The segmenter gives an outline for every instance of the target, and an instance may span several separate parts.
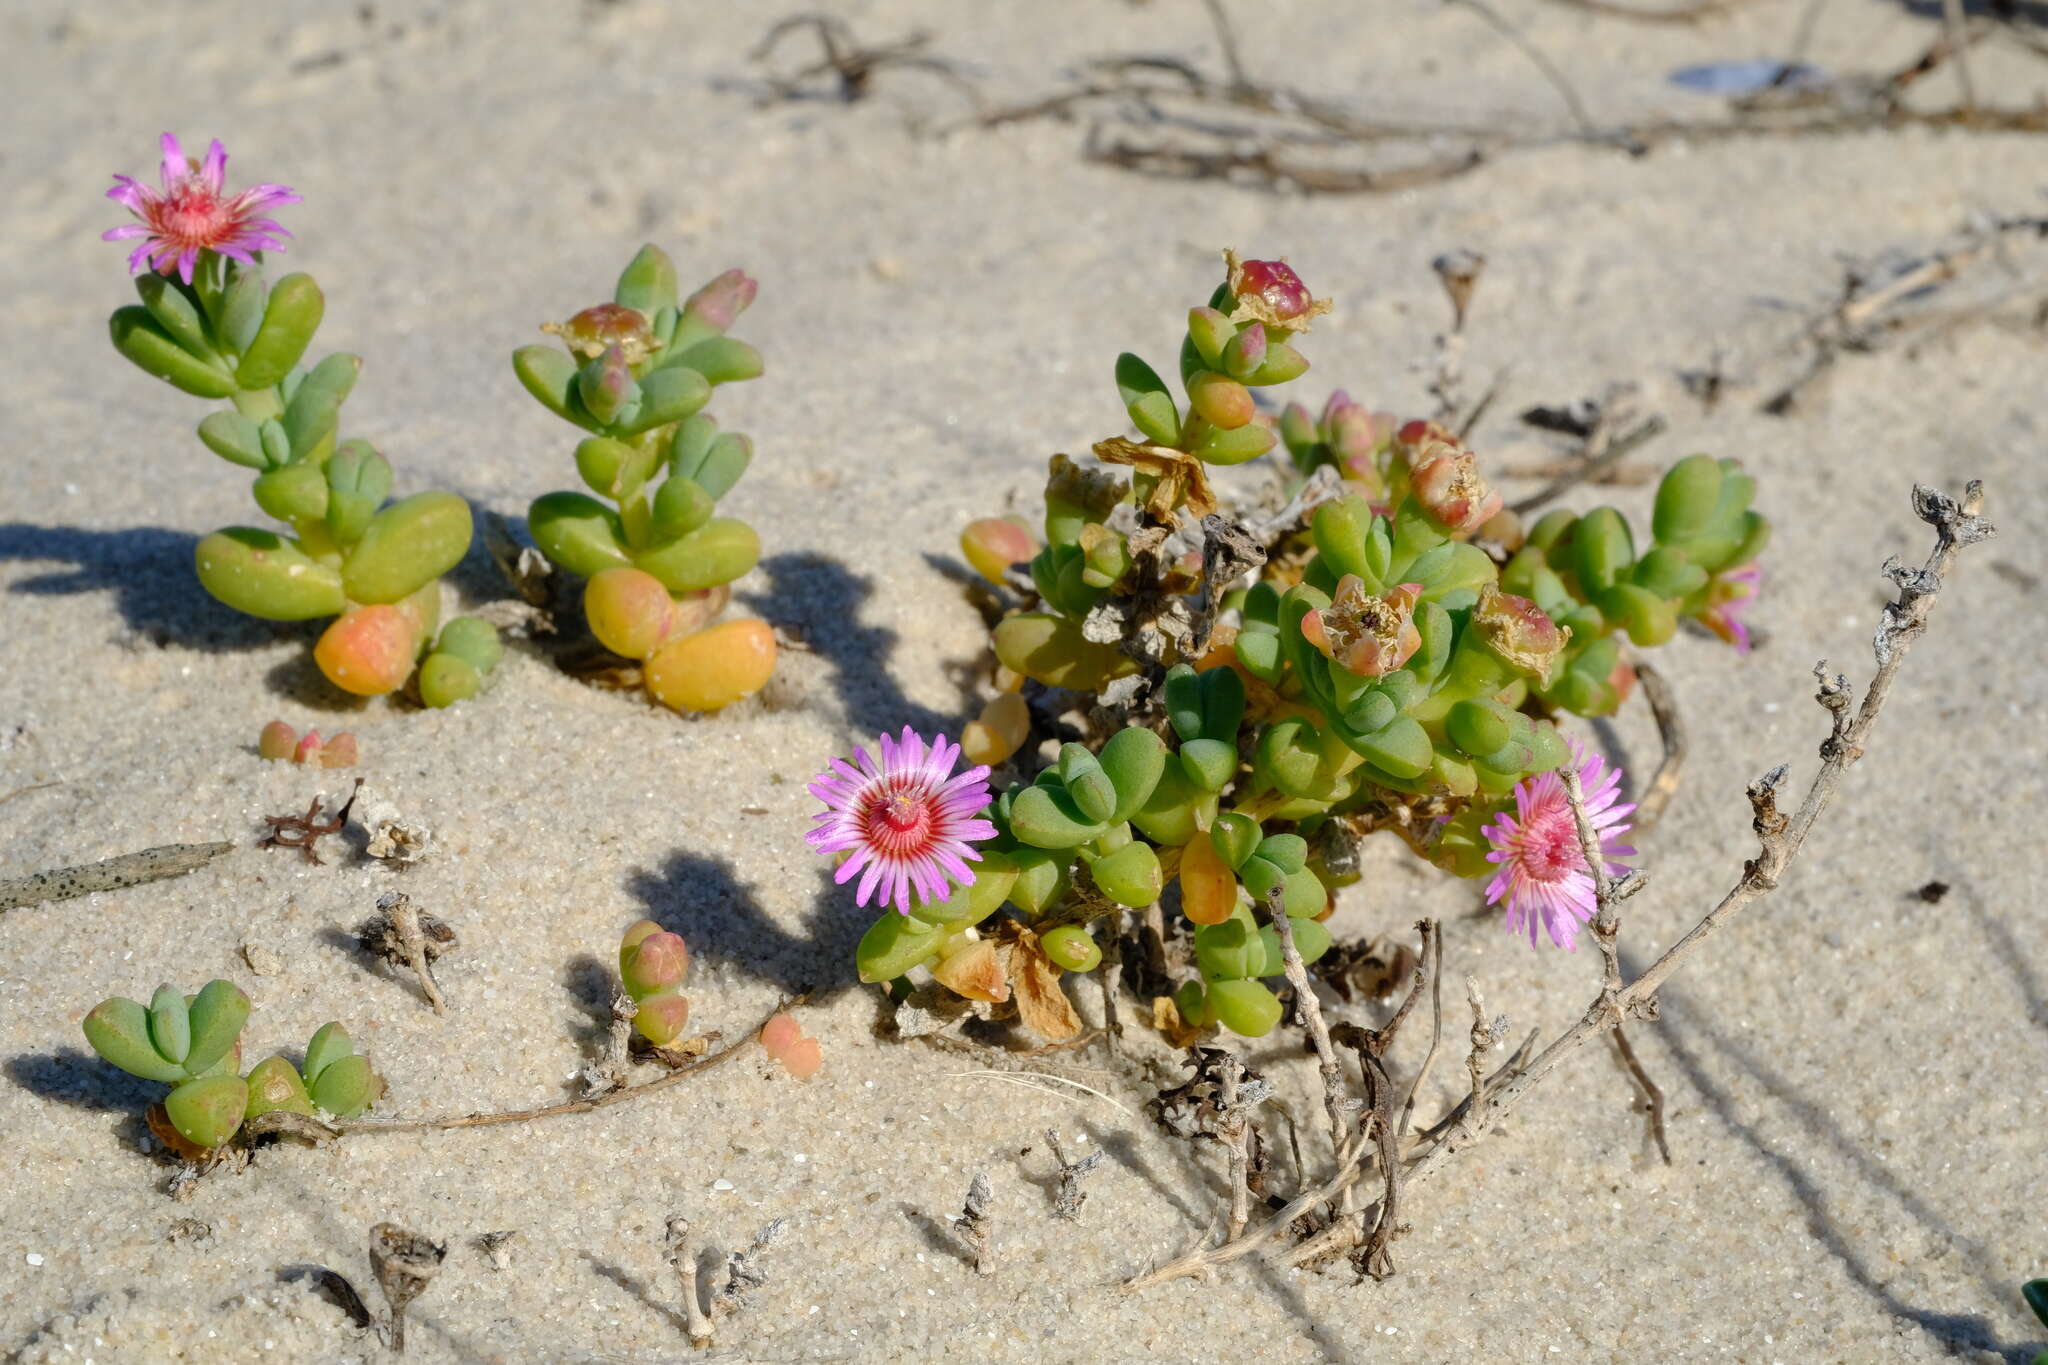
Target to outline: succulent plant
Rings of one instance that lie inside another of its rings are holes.
[[[1418,854],[1463,877],[1496,872],[1492,895],[1509,898],[1510,924],[1545,922],[1560,944],[1578,927],[1567,910],[1519,903],[1581,856],[1575,837],[1549,868],[1535,866],[1516,802],[1561,803],[1553,772],[1574,754],[1555,717],[1612,713],[1634,680],[1629,651],[1661,644],[1689,617],[1746,646],[1731,610],[1748,597],[1769,525],[1750,507],[1755,484],[1733,461],[1693,455],[1665,475],[1644,549],[1616,509],[1550,512],[1524,534],[1463,443],[1431,421],[1401,423],[1336,394],[1316,417],[1297,404],[1262,419],[1253,391],[1293,381],[1309,367],[1301,338],[1323,310],[1289,267],[1226,255],[1228,276],[1206,303],[1189,311],[1176,389],[1134,354],[1117,358],[1114,383],[1138,439],[1111,437],[1094,446],[1101,470],[1053,458],[1041,540],[1014,519],[976,520],[962,533],[962,554],[980,575],[1025,597],[993,630],[997,695],[962,738],[974,762],[1036,764],[1028,691],[1059,712],[1058,690],[1094,694],[1095,715],[1118,717],[999,796],[976,879],[942,903],[882,917],[859,947],[862,977],[886,981],[926,966],[940,983],[981,999],[987,920],[1002,905],[1037,929],[1036,949],[1058,969],[1086,970],[1100,959],[1084,924],[1122,909],[1150,906],[1176,883],[1199,975],[1175,997],[1184,1020],[1257,1036],[1277,1023],[1281,947],[1270,914],[1285,913],[1305,961],[1327,950],[1331,888],[1357,873],[1328,852],[1377,827],[1400,832]],[[1315,493],[1307,522],[1246,553],[1228,547],[1251,536],[1222,517],[1208,471],[1254,460],[1280,446],[1288,458],[1285,494]],[[1602,838],[1622,831],[1608,770],[1585,768]]]
[[[117,309],[109,320],[113,347],[139,368],[191,396],[229,403],[198,423],[199,440],[222,459],[253,471],[255,503],[290,532],[231,526],[203,538],[195,551],[196,571],[205,590],[230,607],[266,619],[290,621],[335,617],[314,648],[317,664],[335,686],[361,696],[381,695],[405,686],[421,656],[435,649],[440,610],[439,579],[461,559],[472,540],[470,506],[454,493],[427,490],[392,501],[393,467],[368,441],[340,438],[340,410],[363,364],[352,354],[307,358],[324,313],[324,295],[310,274],[295,272],[269,283],[262,265],[263,249],[282,249],[281,230],[267,219],[249,220],[250,205],[298,202],[284,186],[262,186],[229,200],[223,190],[224,151],[216,141],[203,165],[189,162],[167,134],[161,193],[122,176],[111,194],[143,220],[107,234],[149,238],[130,261],[140,302]],[[428,704],[442,705],[476,690],[422,689]]]
[[[736,269],[717,277],[686,299],[679,299],[675,266],[657,247],[644,246],[620,277],[614,298],[547,327],[563,344],[521,346],[512,357],[517,378],[542,406],[587,433],[575,449],[576,468],[589,492],[553,492],[534,501],[528,525],[537,547],[556,565],[587,580],[583,606],[592,632],[607,649],[643,663],[644,682],[654,699],[678,711],[713,711],[760,690],[776,663],[775,639],[766,623],[747,618],[712,624],[730,602],[730,584],[758,562],[760,539],[747,523],[716,515],[718,503],[742,477],[752,457],[752,443],[739,432],[724,432],[704,409],[716,385],[756,378],[764,367],[755,348],[725,333],[756,296],[757,283]]]
[[[339,1117],[357,1116],[381,1095],[384,1085],[338,1023],[324,1025],[308,1045],[303,1075],[282,1056],[267,1057],[244,1076],[239,1074],[240,1038],[250,1010],[248,997],[230,982],[216,978],[190,997],[167,985],[158,989],[147,1006],[119,996],[102,1002],[86,1015],[81,1027],[90,1046],[104,1059],[133,1075],[172,1086],[162,1105],[171,1128],[193,1148],[211,1150],[230,1142],[246,1120],[277,1109],[311,1115],[317,1108]]]
[[[636,1031],[655,1047],[667,1047],[683,1037],[689,1018],[689,1001],[678,989],[687,977],[691,957],[681,936],[664,930],[652,920],[641,920],[628,928],[622,938],[619,954],[619,973],[622,986],[638,1008],[633,1020]]]

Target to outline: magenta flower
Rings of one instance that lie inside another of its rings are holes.
[[[142,221],[117,227],[102,235],[108,242],[144,238],[128,259],[131,275],[150,267],[168,276],[174,269],[188,286],[201,253],[209,251],[254,266],[253,251],[282,250],[290,233],[262,213],[276,206],[300,202],[300,196],[287,186],[261,183],[230,197],[224,191],[226,152],[222,142],[212,140],[203,163],[187,159],[176,137],[168,132],[162,135],[161,190],[151,188],[126,175],[115,175],[116,185],[106,193]]]
[[[992,823],[975,817],[992,803],[985,765],[951,776],[962,749],[939,734],[929,744],[906,725],[899,739],[878,738],[879,763],[857,747],[852,762],[837,758],[807,789],[827,806],[805,838],[821,853],[851,852],[834,875],[841,885],[860,872],[856,903],[866,907],[871,897],[907,916],[913,890],[921,904],[942,900],[950,894],[949,879],[965,887],[976,879],[967,862],[981,860],[972,843],[997,834]]]
[[[1573,951],[1579,926],[1592,920],[1596,911],[1595,887],[1561,780],[1555,772],[1545,772],[1516,785],[1514,815],[1504,811],[1481,831],[1493,847],[1486,859],[1500,868],[1487,888],[1487,904],[1506,902],[1506,924],[1511,933],[1526,930],[1533,948],[1540,923],[1557,946]],[[1597,754],[1587,757],[1582,745],[1573,745],[1586,808],[1605,857],[1632,857],[1635,848],[1610,842],[1631,828],[1624,818],[1636,808],[1633,803],[1617,804],[1621,774]],[[1607,871],[1618,876],[1628,869],[1610,861]]]
[[[1761,565],[1753,561],[1740,567],[1724,570],[1714,576],[1708,586],[1706,604],[1699,614],[1701,622],[1742,655],[1751,651],[1752,643],[1750,632],[1740,617],[1753,603],[1760,591]]]

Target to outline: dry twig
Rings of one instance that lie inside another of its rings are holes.
[[[1658,988],[1694,953],[1750,905],[1773,892],[1839,788],[1844,773],[1864,753],[1864,745],[1888,697],[1900,665],[1925,628],[1936,599],[1962,548],[1992,537],[1994,529],[1982,519],[1982,485],[1972,482],[1961,502],[1925,485],[1914,486],[1914,513],[1936,530],[1937,544],[1924,565],[1916,570],[1888,560],[1884,571],[1898,589],[1898,598],[1887,605],[1873,645],[1877,667],[1860,706],[1852,710],[1851,691],[1845,676],[1829,677],[1820,665],[1817,700],[1831,716],[1831,731],[1820,747],[1821,765],[1798,809],[1789,816],[1778,810],[1777,793],[1787,769],[1775,768],[1748,788],[1760,847],[1735,884],[1712,909],[1635,980],[1612,994],[1606,987],[1575,1025],[1502,1083],[1486,1114],[1468,1116],[1466,1128],[1481,1133],[1530,1093],[1575,1049],[1609,1028],[1614,1017],[1652,1007]],[[1408,1175],[1413,1184],[1440,1169],[1459,1146],[1439,1138],[1414,1160]]]
[[[1049,1128],[1045,1131],[1045,1137],[1058,1168],[1058,1181],[1054,1211],[1056,1217],[1069,1220],[1076,1219],[1088,1195],[1080,1188],[1082,1179],[1101,1163],[1104,1153],[1099,1147],[1077,1162],[1069,1161],[1062,1147],[1056,1130]]]
[[[183,875],[202,867],[234,850],[230,841],[198,844],[176,844],[155,847],[82,866],[49,869],[20,878],[0,881],[0,913],[50,901],[61,900],[98,892],[116,890]]]
[[[376,903],[378,913],[357,928],[357,940],[364,950],[394,964],[402,962],[416,975],[423,995],[437,1016],[446,1016],[446,1006],[432,971],[432,963],[458,944],[454,929],[438,917],[418,911],[404,892],[392,891],[381,896]]]
[[[529,1109],[410,1120],[348,1120],[330,1130],[338,1137],[487,1127],[599,1110],[665,1090],[733,1059],[756,1043],[767,1018],[801,1004],[807,996],[800,994],[781,1003],[743,1036],[724,1048],[682,1065],[655,1079],[585,1099]]]
[[[976,1172],[971,1182],[961,1213],[954,1220],[955,1225],[965,1236],[974,1253],[973,1265],[977,1274],[986,1276],[994,1273],[996,1266],[992,1190],[985,1172]]]

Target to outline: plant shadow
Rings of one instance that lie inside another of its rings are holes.
[[[10,593],[35,597],[61,597],[104,591],[114,593],[116,609],[128,627],[160,648],[174,645],[213,652],[236,652],[256,649],[309,633],[305,623],[267,621],[235,611],[209,596],[195,577],[193,561],[198,535],[151,526],[106,530],[12,522],[0,524],[0,562],[56,561],[74,566],[25,577],[10,585]]]
[[[51,1053],[20,1054],[7,1060],[3,1069],[10,1080],[41,1099],[92,1112],[138,1115],[162,1098],[165,1086],[129,1074],[96,1056],[72,1047],[62,1047]]]
[[[625,890],[645,906],[646,917],[684,938],[693,956],[707,963],[727,963],[740,972],[772,982],[787,994],[810,990],[815,1002],[826,1000],[856,985],[854,951],[866,927],[859,915],[851,914],[828,869],[817,871],[818,891],[801,931],[793,933],[776,922],[737,876],[730,860],[680,851],[667,857],[656,870],[636,869],[627,876]]]
[[[1665,1022],[1657,1036],[1717,1120],[1776,1172],[1805,1211],[1808,1231],[1841,1265],[1851,1281],[1895,1318],[1918,1328],[1950,1355],[1981,1351],[2016,1365],[2032,1361],[2039,1346],[2004,1342],[1985,1315],[1947,1312],[1911,1305],[1893,1292],[1887,1270],[1858,1250],[1830,1207],[1829,1176],[1801,1154],[1808,1147],[1830,1148],[1863,1182],[1889,1196],[1909,1219],[1945,1245],[1954,1244],[1970,1264],[1970,1275],[1993,1301],[2017,1296],[2017,1275],[2011,1286],[1922,1194],[1908,1186],[1749,1046],[1715,1026],[1704,1012],[1688,1005],[1682,993],[1668,988],[1659,994]],[[1759,1090],[1790,1114],[1801,1137],[1797,1146],[1765,1134],[1740,1111],[1755,1104]],[[1746,1076],[1743,1100],[1709,1072],[1702,1054],[1710,1050]],[[1623,958],[1629,976],[1639,975],[1642,965]]]
[[[666,1318],[677,1333],[686,1333],[689,1327],[685,1316],[679,1309],[661,1301],[654,1296],[649,1285],[618,1265],[599,1259],[586,1251],[578,1254],[594,1271],[626,1292],[650,1310]]]
[[[949,670],[961,695],[955,713],[948,715],[908,698],[891,675],[890,664],[899,640],[896,630],[863,622],[863,608],[878,591],[873,580],[850,571],[845,565],[815,553],[795,552],[765,558],[758,567],[768,580],[768,588],[741,599],[751,611],[798,640],[828,666],[849,727],[865,734],[894,733],[906,725],[928,736],[936,731],[955,735],[976,708],[974,666],[962,663]]]
[[[581,953],[568,960],[561,969],[558,980],[571,997],[582,1017],[572,1027],[572,1033],[579,1046],[585,1049],[600,1048],[608,1042],[612,1018],[611,1003],[615,986],[613,968],[594,954]]]

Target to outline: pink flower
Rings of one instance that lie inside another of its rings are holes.
[[[118,241],[144,238],[128,259],[132,275],[148,267],[168,276],[174,269],[189,286],[200,254],[209,251],[254,266],[253,251],[282,250],[290,233],[261,213],[276,206],[300,202],[300,197],[286,185],[259,184],[228,198],[223,185],[227,153],[219,140],[212,141],[203,162],[188,160],[174,135],[162,134],[161,190],[149,188],[129,176],[115,175],[116,185],[106,193],[142,220],[108,230],[102,240]]]
[[[941,900],[951,893],[947,878],[965,887],[976,880],[966,861],[981,859],[972,842],[995,837],[994,825],[975,817],[992,803],[985,765],[950,776],[962,750],[939,734],[930,744],[906,726],[899,738],[879,737],[879,764],[858,747],[851,762],[837,758],[807,789],[827,806],[805,838],[821,853],[851,852],[837,870],[834,881],[842,884],[861,872],[856,903],[866,907],[871,897],[908,915],[914,890],[921,904]]]
[[[1700,613],[1701,622],[1741,654],[1747,654],[1753,648],[1750,632],[1740,618],[1759,595],[1761,575],[1760,563],[1753,562],[1717,573],[1709,584],[1705,606]]]
[[[1487,904],[1506,902],[1506,925],[1511,932],[1526,932],[1535,947],[1539,922],[1556,945],[1572,951],[1580,925],[1591,922],[1596,911],[1595,887],[1560,777],[1547,771],[1521,783],[1515,788],[1516,813],[1503,812],[1480,831],[1492,846],[1486,860],[1500,867],[1487,889]],[[1636,808],[1633,803],[1617,804],[1621,774],[1597,754],[1587,757],[1583,745],[1573,744],[1573,763],[1577,763],[1586,809],[1605,857],[1633,856],[1635,849],[1610,842],[1631,828],[1624,818]],[[1619,875],[1628,869],[1610,861],[1609,873]]]

